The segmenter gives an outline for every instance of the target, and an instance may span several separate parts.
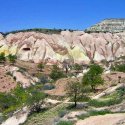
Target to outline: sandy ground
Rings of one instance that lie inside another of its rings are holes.
[[[101,116],[102,115],[98,116],[93,116],[88,118],[84,120],[80,120],[75,124],[78,125],[125,125],[125,114],[109,114],[105,115]]]
[[[10,75],[7,75],[7,71],[4,66],[0,65],[0,92],[7,92],[16,87],[17,84],[14,80]]]

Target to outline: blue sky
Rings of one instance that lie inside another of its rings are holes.
[[[125,18],[125,0],[0,0],[0,31],[3,32],[22,29],[37,28],[52,28],[73,29],[77,29],[82,30],[96,23],[97,23],[106,18]]]

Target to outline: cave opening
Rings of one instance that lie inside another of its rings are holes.
[[[28,48],[23,48],[24,51],[30,51],[30,48],[26,47]]]

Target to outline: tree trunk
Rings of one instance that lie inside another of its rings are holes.
[[[95,94],[96,89],[95,91],[95,86],[93,85],[91,85],[92,90]]]
[[[75,107],[77,106],[77,97],[76,93],[74,97]]]

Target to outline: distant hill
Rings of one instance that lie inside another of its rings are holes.
[[[119,19],[115,18],[111,18],[113,19],[106,19],[101,22],[96,24],[96,25],[91,26],[91,27],[86,29],[85,32],[90,33],[95,32],[99,33],[97,32],[105,32],[116,33],[125,31],[125,18],[120,18],[122,19],[118,18]]]
[[[71,32],[76,30],[68,29],[54,29],[56,28],[52,29],[40,28],[32,28],[34,29],[29,29],[17,30],[4,33],[0,32],[1,34],[6,35],[10,34],[11,33],[16,34],[14,33],[25,32],[30,32],[35,31],[33,32],[38,32],[46,34],[60,34],[62,30],[63,31],[69,30]]]

